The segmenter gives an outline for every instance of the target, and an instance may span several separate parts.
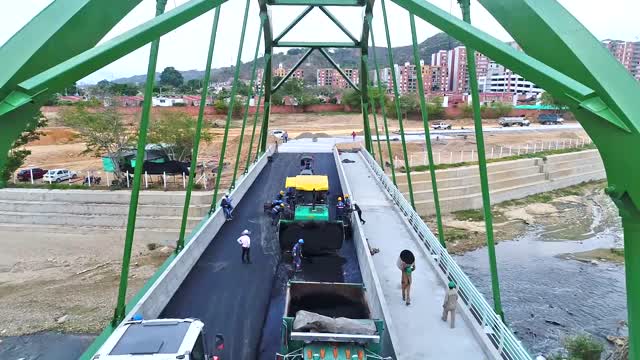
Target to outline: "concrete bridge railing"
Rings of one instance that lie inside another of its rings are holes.
[[[455,281],[458,287],[460,296],[476,323],[482,328],[489,341],[502,358],[513,360],[532,360],[531,356],[512,332],[503,322],[483,296],[473,284],[469,278],[455,262],[403,195],[393,184],[369,153],[363,148],[361,153],[377,181],[395,203],[437,264],[438,268],[448,280]]]

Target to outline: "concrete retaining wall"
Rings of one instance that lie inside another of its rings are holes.
[[[548,156],[543,158],[526,159],[487,164],[492,204],[507,201],[562,188],[590,181],[606,179],[606,175],[602,161],[597,150],[588,150],[578,152]],[[436,175],[441,208],[443,212],[449,212],[467,209],[477,209],[482,208],[482,198],[477,165],[436,171]],[[418,213],[423,216],[435,214],[430,177],[428,172],[412,173],[412,180],[421,179],[414,183],[414,196]],[[399,189],[408,197],[408,187],[405,174],[397,175]]]
[[[214,237],[225,222],[223,211],[219,207],[200,229],[189,238],[191,239],[168,267],[162,273],[127,315],[127,320],[136,314],[142,314],[144,318],[154,319],[158,317]],[[251,167],[249,172],[241,177],[231,195],[237,205],[266,165],[269,153],[262,156],[258,162]]]
[[[364,231],[356,214],[352,212],[353,235],[353,239],[355,246],[359,265],[364,284],[367,291],[365,293],[367,301],[372,311],[372,317],[384,320],[387,334],[388,333],[391,344],[382,344],[394,348],[394,343],[398,343],[394,326],[384,296],[368,245]],[[337,149],[334,147],[333,152],[343,193],[353,194],[346,177]],[[352,197],[353,202],[358,200]]]

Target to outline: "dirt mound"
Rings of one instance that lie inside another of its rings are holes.
[[[28,145],[52,145],[63,144],[76,143],[80,141],[76,138],[77,133],[73,129],[67,128],[47,128],[42,130],[43,134],[40,139],[29,143]]]
[[[330,138],[331,136],[325,133],[319,133],[303,132],[296,137],[296,139],[313,138]]]

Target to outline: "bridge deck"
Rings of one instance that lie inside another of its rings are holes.
[[[392,202],[387,198],[359,154],[355,153],[342,153],[341,159],[349,159],[355,163],[342,163],[353,195],[363,212],[363,217],[366,221],[364,230],[371,246],[381,250],[372,257],[392,319],[396,334],[394,341],[394,346],[398,359],[482,359],[486,358],[471,329],[458,312],[456,318],[456,329],[450,329],[448,323],[441,322],[442,305],[445,289],[429,263],[431,259],[424,253],[404,223],[400,213]],[[400,271],[395,265],[400,252],[405,249],[410,249],[416,256],[416,270],[413,275],[413,284],[411,290],[411,306],[406,306],[401,297]]]

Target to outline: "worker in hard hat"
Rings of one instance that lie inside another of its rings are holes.
[[[344,215],[345,209],[345,204],[342,197],[338,197],[338,201],[336,207],[336,217],[338,220],[342,220]]]
[[[250,231],[246,229],[241,233],[241,235],[237,240],[238,244],[240,244],[242,249],[242,263],[246,263],[251,264],[250,255],[250,236],[249,238]]]
[[[279,219],[285,208],[285,204],[284,203],[280,203],[280,204],[273,207],[271,211],[272,219],[272,225],[277,225]]]
[[[458,297],[458,293],[456,284],[451,280],[448,285],[445,296],[443,306],[442,320],[446,322],[450,314],[450,327],[453,328],[455,327],[455,313],[457,305]]]
[[[344,199],[345,207],[347,211],[351,211],[352,209],[352,204],[351,199],[349,195],[350,194],[344,194]]]
[[[285,193],[282,189],[277,196],[275,200],[284,201],[285,197]]]
[[[303,251],[304,240],[303,239],[299,239],[297,243],[293,246],[292,252],[293,264],[296,272],[300,272],[301,271],[302,259],[303,255],[302,251]]]

